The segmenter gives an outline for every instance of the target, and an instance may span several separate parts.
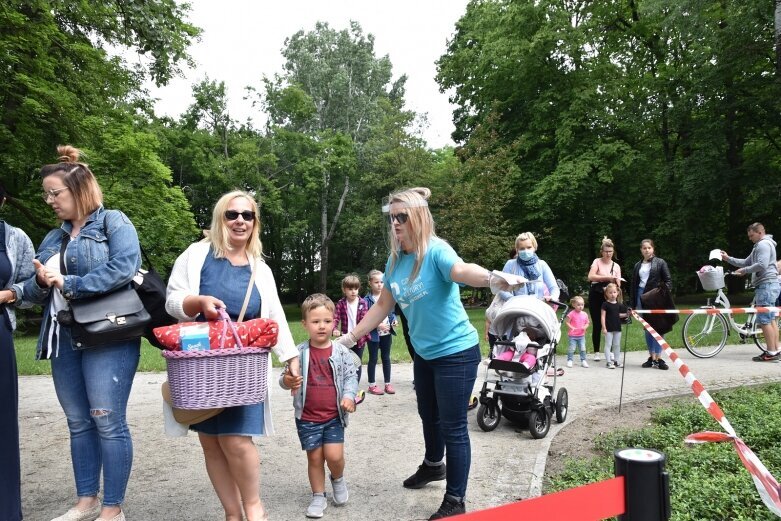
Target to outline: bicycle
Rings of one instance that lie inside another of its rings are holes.
[[[745,343],[749,337],[762,352],[766,352],[766,345],[761,328],[755,325],[756,314],[749,314],[745,323],[738,323],[732,314],[693,314],[688,316],[683,325],[682,334],[684,344],[687,350],[693,355],[700,358],[709,358],[718,354],[725,346],[729,335],[732,330],[738,333],[741,343]],[[698,272],[704,289],[717,291],[712,305],[710,296],[700,309],[714,309],[718,308],[729,309],[731,305],[727,296],[723,291],[725,275],[731,275],[730,271],[725,273],[720,266],[707,277]],[[781,316],[776,318],[781,326]],[[750,305],[754,307],[754,299]]]

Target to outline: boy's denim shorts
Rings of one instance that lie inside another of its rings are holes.
[[[781,287],[778,282],[770,282],[757,285],[755,289],[755,306],[773,306],[778,298]],[[757,313],[756,324],[761,325],[770,324],[777,313]]]
[[[338,415],[334,418],[323,423],[305,421],[296,419],[297,430],[301,445],[303,450],[308,451],[316,449],[327,443],[344,443],[344,428]]]

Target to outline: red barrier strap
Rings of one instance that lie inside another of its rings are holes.
[[[497,507],[465,514],[452,518],[457,520],[482,521],[491,521],[533,519],[542,519],[546,521],[595,521],[616,516],[625,513],[625,481],[623,476],[598,482]]]

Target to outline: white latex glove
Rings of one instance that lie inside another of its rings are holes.
[[[357,340],[352,332],[349,332],[337,338],[335,341],[340,344],[347,348],[351,348],[357,344]]]

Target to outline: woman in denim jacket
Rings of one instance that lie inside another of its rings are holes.
[[[125,517],[121,509],[132,464],[133,446],[126,418],[127,403],[140,355],[140,339],[114,342],[81,351],[72,338],[70,326],[57,322],[57,313],[68,308],[68,301],[99,295],[128,286],[140,266],[140,249],[135,227],[121,211],[103,209],[101,188],[87,165],[79,162],[80,150],[70,146],[59,146],[59,163],[42,166],[43,198],[62,222],[62,226],[49,232],[41,243],[34,261],[35,275],[24,283],[21,297],[24,301],[43,305],[43,318],[37,346],[37,359],[50,359],[55,390],[68,422],[72,460],[78,501],[63,515],[51,521],[123,521]],[[60,251],[65,238],[65,273],[61,273]],[[98,497],[101,472],[104,480],[102,505]]]
[[[20,489],[20,465],[18,409],[18,380],[13,338],[13,331],[16,327],[15,306],[23,304],[19,298],[22,289],[18,283],[32,276],[34,271],[32,262],[34,251],[31,241],[23,231],[0,220],[0,346],[0,468],[4,477],[0,481],[0,519],[7,521],[21,521],[22,515]],[[4,205],[6,198],[5,188],[0,184],[0,208]]]

